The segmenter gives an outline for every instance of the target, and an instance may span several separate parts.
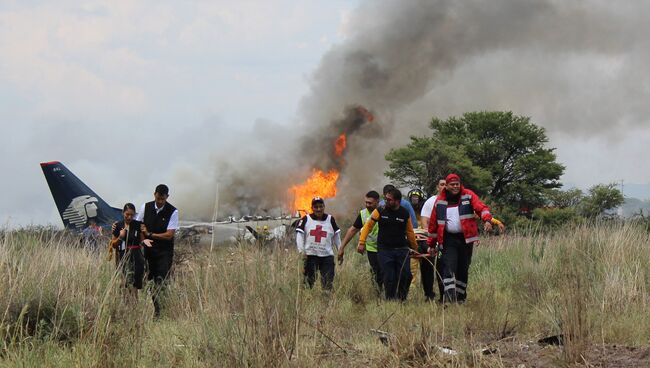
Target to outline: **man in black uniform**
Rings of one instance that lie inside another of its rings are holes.
[[[178,211],[174,206],[167,202],[169,195],[169,190],[166,185],[160,184],[155,188],[154,197],[154,201],[146,203],[142,206],[137,216],[137,220],[143,223],[140,227],[146,243],[148,238],[151,242],[153,246],[145,248],[145,256],[148,266],[148,280],[153,280],[156,286],[152,296],[155,312],[155,317],[159,317],[161,310],[161,303],[160,296],[164,290],[165,283],[168,277],[172,266],[174,249],[174,237],[175,231],[178,227]]]
[[[365,250],[367,238],[376,223],[379,225],[377,241],[378,257],[384,277],[384,287],[386,300],[399,299],[403,301],[407,298],[412,276],[409,259],[410,252],[417,254],[417,245],[409,212],[400,205],[402,196],[400,191],[394,188],[389,190],[385,196],[387,206],[373,210],[370,218],[362,228],[357,251],[362,254]]]

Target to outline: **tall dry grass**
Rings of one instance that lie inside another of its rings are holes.
[[[541,337],[562,334],[564,342],[558,362],[590,362],[589,347],[598,344],[645,345],[650,341],[650,319],[648,313],[650,270],[650,240],[646,230],[634,224],[601,224],[578,226],[548,234],[518,235],[485,238],[475,252],[470,276],[468,304],[445,308],[426,302],[419,288],[412,289],[407,303],[384,302],[373,291],[366,258],[349,253],[343,266],[337,268],[333,293],[303,289],[299,272],[301,262],[292,244],[277,244],[265,248],[241,243],[209,253],[206,249],[179,247],[185,261],[177,265],[163,318],[153,322],[151,302],[144,291],[134,303],[123,297],[122,280],[112,266],[99,255],[76,247],[75,239],[50,233],[21,231],[4,233],[0,240],[0,340],[2,344],[0,363],[5,366],[185,366],[189,367],[236,366],[360,366],[460,366],[491,367],[508,366],[499,354],[482,355],[479,349],[500,340],[533,341]],[[456,356],[442,352],[442,347],[454,349]]]

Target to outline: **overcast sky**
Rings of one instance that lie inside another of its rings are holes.
[[[214,178],[219,176],[219,169],[209,164],[227,158],[229,152],[270,162],[291,160],[257,148],[265,130],[291,130],[301,124],[300,104],[310,92],[324,55],[358,36],[356,25],[365,22],[364,33],[372,31],[363,15],[372,14],[374,2],[346,1],[297,2],[291,1],[85,1],[0,1],[0,123],[3,129],[0,160],[3,176],[1,182],[0,221],[11,226],[48,223],[61,224],[38,163],[58,159],[112,205],[149,200],[156,183],[169,182],[173,198],[188,203],[211,201]],[[648,28],[643,16],[650,7],[633,1],[609,10],[603,1],[593,1],[594,7],[613,17],[605,20],[621,27],[620,37],[602,38],[610,31],[595,29],[593,39],[586,38],[586,45],[573,53],[570,40],[563,50],[547,57],[518,40],[495,45],[456,62],[448,74],[428,84],[428,90],[397,111],[403,122],[398,133],[404,139],[390,140],[385,149],[404,142],[409,135],[426,133],[428,118],[478,110],[512,110],[547,128],[552,146],[557,148],[558,160],[567,166],[563,181],[584,188],[594,184],[623,180],[628,183],[650,183],[650,171],[645,163],[650,133],[648,98],[650,94]],[[169,146],[169,157],[152,155],[158,145]],[[160,169],[152,169],[151,160],[164,162]],[[394,8],[401,3],[386,1]]]

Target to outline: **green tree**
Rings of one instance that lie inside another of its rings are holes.
[[[577,222],[581,217],[577,215],[575,208],[566,207],[568,208],[538,208],[534,209],[532,218],[539,223],[542,227],[551,228],[555,228],[571,224]]]
[[[588,190],[589,194],[585,197],[580,204],[580,212],[584,217],[591,218],[595,218],[601,216],[607,211],[615,208],[623,204],[625,200],[623,195],[614,182],[610,184],[600,184],[593,186]]]
[[[411,137],[411,141],[407,146],[391,150],[386,156],[390,168],[384,174],[397,184],[411,188],[420,188],[429,194],[434,194],[439,179],[444,177],[452,171],[458,173],[463,179],[466,184],[473,188],[480,194],[486,193],[489,188],[491,180],[490,173],[486,170],[474,165],[467,156],[462,147],[449,147],[435,137]]]
[[[430,126],[434,131],[434,136],[438,136],[446,143],[452,146],[464,147],[466,152],[472,163],[489,171],[492,176],[492,184],[489,190],[489,195],[501,204],[534,207],[542,205],[544,201],[543,192],[547,189],[561,187],[559,180],[564,170],[564,166],[556,162],[556,156],[553,148],[547,148],[548,139],[544,129],[530,122],[530,117],[516,116],[511,112],[471,112],[459,117],[452,117],[446,120],[433,119]]]
[[[548,139],[544,129],[533,124],[528,117],[515,116],[510,112],[474,112],[442,120],[434,117],[431,122],[432,135],[427,137],[413,137],[407,146],[392,150],[385,156],[389,163],[389,169],[385,174],[399,184],[410,186],[419,186],[431,193],[438,178],[452,172],[458,173],[466,185],[482,195],[486,195],[500,205],[516,208],[541,206],[545,201],[544,192],[550,189],[560,187],[559,179],[564,170],[564,166],[556,162],[556,156],[553,148],[547,148]]]
[[[578,188],[575,188],[564,191],[556,189],[551,189],[546,192],[546,197],[550,206],[562,209],[567,208],[576,208],[580,204],[583,199],[584,195],[582,191]]]

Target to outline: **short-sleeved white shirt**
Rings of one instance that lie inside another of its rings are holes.
[[[420,216],[424,217],[431,218],[432,213],[437,196],[433,195],[435,196],[433,196],[426,200],[421,210]]]

